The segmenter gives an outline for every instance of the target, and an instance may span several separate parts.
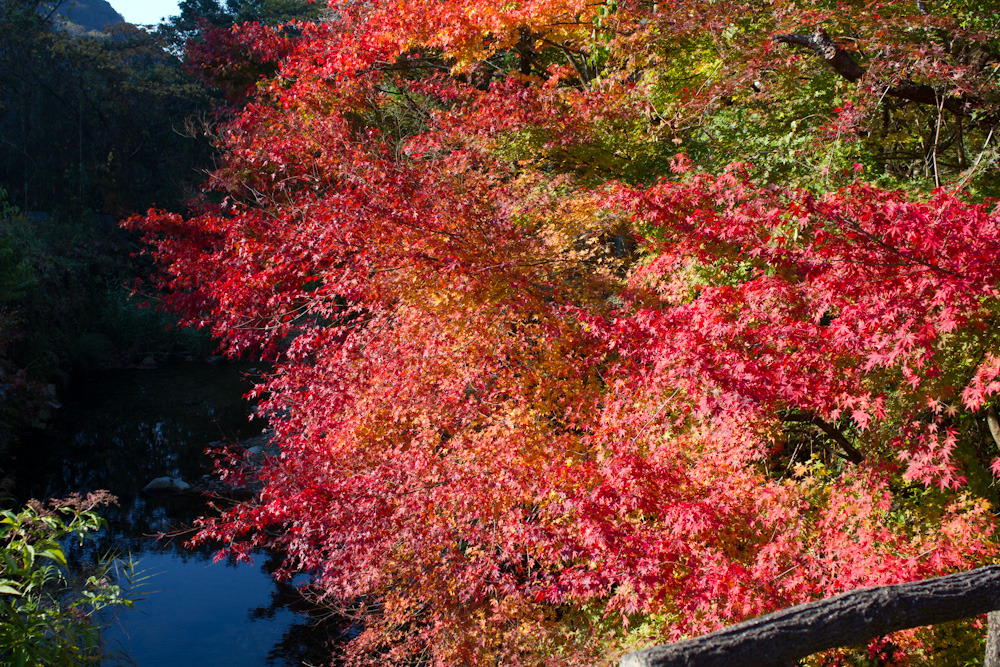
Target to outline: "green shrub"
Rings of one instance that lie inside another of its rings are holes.
[[[105,524],[94,509],[115,499],[106,492],[98,492],[82,497],[77,495],[61,500],[50,500],[47,506],[31,500],[21,511],[0,510],[0,664],[16,666],[97,664],[102,656],[101,629],[96,616],[101,610],[132,605],[120,586],[110,578],[110,562],[106,560],[94,572],[78,577],[71,577],[63,545],[68,540],[82,541]]]

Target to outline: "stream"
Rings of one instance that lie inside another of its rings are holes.
[[[269,574],[281,564],[274,554],[256,552],[253,563],[213,562],[212,548],[187,549],[182,546],[193,520],[207,511],[205,500],[198,493],[156,498],[141,491],[154,478],[171,475],[195,483],[212,471],[212,459],[203,452],[211,441],[243,439],[261,434],[263,422],[249,420],[250,406],[242,397],[250,388],[254,370],[247,364],[213,366],[192,362],[157,368],[105,371],[88,374],[60,399],[64,402],[56,420],[36,445],[18,461],[18,491],[25,497],[62,497],[71,492],[107,489],[118,498],[119,506],[100,509],[109,526],[82,548],[72,547],[71,557],[81,562],[107,552],[134,559],[143,581],[134,587],[135,609],[118,611],[105,632],[107,646],[119,656],[102,664],[133,664],[143,667],[190,665],[194,667],[325,664],[321,635],[293,583],[276,583]],[[161,533],[178,535],[171,539],[155,539]]]

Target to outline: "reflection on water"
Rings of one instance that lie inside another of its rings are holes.
[[[265,623],[256,623],[249,628],[247,603],[253,600],[267,600],[273,587],[256,567],[227,567],[200,560],[195,561],[179,559],[175,554],[147,553],[142,556],[141,570],[154,576],[146,585],[156,592],[136,604],[136,608],[119,614],[108,638],[111,646],[121,646],[139,665],[168,664],[189,664],[194,661],[206,665],[258,665],[296,619],[292,611],[283,611]]]
[[[249,388],[248,367],[187,364],[168,368],[109,371],[90,375],[63,400],[65,406],[49,433],[19,462],[18,487],[24,497],[61,497],[70,492],[108,489],[118,497],[120,506],[102,510],[109,524],[96,541],[72,551],[76,559],[91,559],[103,553],[133,554],[143,575],[152,575],[141,587],[149,591],[133,610],[121,611],[107,634],[111,646],[119,646],[140,667],[186,665],[297,665],[307,661],[321,663],[307,609],[291,584],[276,584],[270,576],[279,563],[265,552],[256,555],[253,564],[213,563],[211,549],[187,550],[180,546],[181,539],[156,541],[155,534],[181,532],[206,510],[204,501],[197,493],[156,499],[140,490],[155,477],[174,476],[195,483],[212,470],[212,460],[203,452],[209,442],[250,437],[261,433],[262,423],[249,421],[250,406],[241,398]]]
[[[154,591],[136,603],[135,610],[120,611],[107,634],[109,646],[119,649],[140,665],[201,665],[252,666],[265,664],[296,665],[309,658],[318,662],[311,636],[312,628],[303,612],[296,612],[294,608],[300,599],[290,587],[277,587],[267,573],[266,555],[258,554],[253,565],[226,563],[213,564],[210,559],[184,559],[171,552],[144,552],[140,569],[153,577],[141,586]]]

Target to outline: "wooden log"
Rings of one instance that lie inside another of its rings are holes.
[[[788,667],[810,654],[837,647],[857,645],[896,631],[968,618],[1000,610],[1000,566],[991,566],[938,578],[896,585],[855,590],[832,597],[782,610],[685,641],[652,647],[628,654],[621,660],[620,667],[769,667]],[[985,664],[1000,667],[1000,638],[995,631],[1000,623],[1000,614],[989,615],[990,630]]]

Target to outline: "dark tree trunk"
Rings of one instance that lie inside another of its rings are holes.
[[[621,667],[786,667],[811,654],[836,647],[856,645],[904,629],[947,622],[989,613],[989,628],[985,666],[1000,667],[1000,566],[991,566],[943,577],[898,585],[861,589],[777,612],[732,626],[707,635],[673,644],[656,646],[626,655],[620,663]]]

